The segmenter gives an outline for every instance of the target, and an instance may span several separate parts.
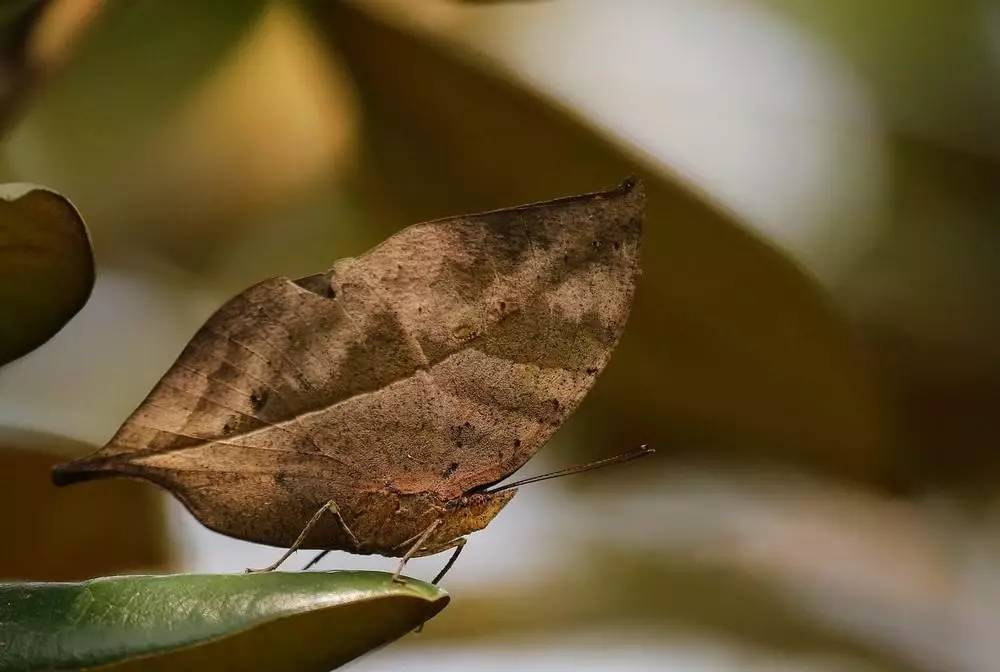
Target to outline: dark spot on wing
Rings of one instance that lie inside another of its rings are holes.
[[[256,390],[251,393],[249,400],[251,407],[255,411],[260,411],[266,403],[268,398],[268,394],[266,390]]]
[[[472,425],[468,422],[465,422],[461,425],[455,425],[449,428],[449,433],[451,438],[455,445],[460,448],[464,445],[468,445],[473,442],[474,434]]]

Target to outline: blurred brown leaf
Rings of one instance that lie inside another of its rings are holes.
[[[1000,454],[996,449],[995,427],[1000,395],[1000,267],[1000,160],[897,134],[892,145],[892,183],[888,198],[891,206],[884,227],[866,255],[857,261],[848,281],[836,290],[873,343],[877,364],[899,410],[902,437],[908,449],[899,455],[895,469],[902,483],[913,489],[944,485],[992,499],[1000,473]]]
[[[1000,459],[994,435],[996,410],[1000,405],[1000,282],[1000,106],[996,30],[997,4],[965,0],[947,4],[929,0],[875,4],[854,0],[831,3],[766,0],[797,22],[803,38],[821,45],[851,68],[886,129],[883,148],[885,165],[884,209],[870,226],[871,243],[835,290],[838,301],[849,309],[874,352],[874,363],[888,390],[898,420],[900,448],[893,462],[893,477],[904,489],[923,490],[945,487],[982,502],[993,498],[1000,473]]]
[[[94,260],[87,229],[80,215],[68,199],[52,191],[32,185],[14,183],[0,185],[0,365],[34,349],[52,337],[87,301],[95,280]]]
[[[701,449],[709,446],[742,454],[794,456],[859,478],[881,475],[890,443],[880,395],[866,369],[866,355],[811,278],[680,179],[660,175],[643,160],[608,141],[569,112],[450,40],[351,3],[317,1],[309,5],[356,78],[363,104],[365,153],[358,184],[367,195],[371,221],[386,229],[458,211],[486,209],[604,187],[631,173],[646,178],[649,205],[643,265],[645,273],[624,341],[576,424],[591,423],[590,448],[599,453],[623,441]]]
[[[74,580],[121,572],[163,570],[169,567],[168,542],[162,495],[145,484],[123,481],[71,490],[60,490],[51,485],[51,467],[71,456],[92,452],[93,446],[59,436],[3,428],[0,432],[0,470],[4,475],[4,486],[0,491],[0,505],[4,513],[0,518],[0,536],[4,541],[5,552],[0,555],[0,578],[34,580]]]

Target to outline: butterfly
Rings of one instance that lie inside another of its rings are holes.
[[[623,333],[639,273],[639,246],[644,206],[642,185],[630,179],[613,190],[410,225],[359,257],[340,259],[328,271],[294,280],[281,277],[261,282],[229,300],[200,328],[169,370],[108,443],[96,453],[55,467],[52,478],[57,485],[112,476],[139,477],[171,491],[202,524],[225,535],[289,549],[270,570],[299,548],[402,557],[396,578],[409,558],[455,549],[435,583],[452,565],[470,533],[484,528],[514,497],[521,482],[498,487],[544,445],[591,388]],[[651,452],[644,449],[545,477],[622,461]]]

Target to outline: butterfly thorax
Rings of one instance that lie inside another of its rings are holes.
[[[442,500],[432,493],[402,494],[386,490],[363,493],[347,510],[342,511],[343,519],[359,542],[357,548],[342,529],[330,529],[329,525],[312,536],[309,541],[316,548],[332,547],[363,554],[375,554],[393,557],[402,556],[422,533],[439,520],[437,527],[417,554],[424,555],[434,553],[461,537],[484,528],[512,498],[516,489],[495,494],[473,493],[449,500]]]

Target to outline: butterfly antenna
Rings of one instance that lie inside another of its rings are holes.
[[[491,494],[533,483],[585,472],[609,466],[626,462],[655,453],[655,449],[642,444],[638,449],[585,464],[567,468],[553,472],[527,478],[481,491],[485,494]]]

